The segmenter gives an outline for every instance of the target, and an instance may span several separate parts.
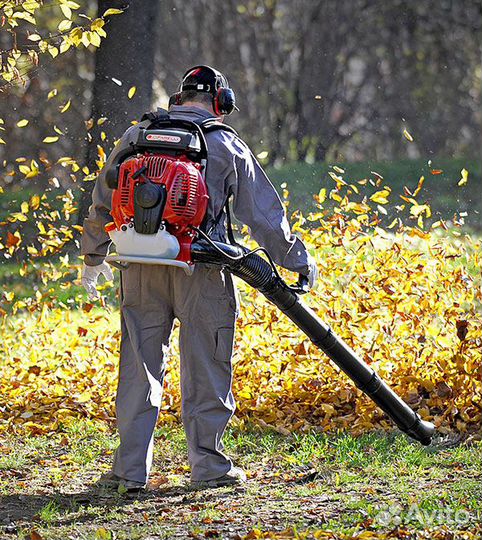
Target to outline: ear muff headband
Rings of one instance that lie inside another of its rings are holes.
[[[200,65],[189,69],[182,77],[182,81],[179,87],[179,91],[171,97],[170,104],[180,104],[180,95],[182,91],[193,90],[199,92],[211,93],[213,99],[212,103],[214,111],[216,115],[229,115],[236,109],[235,102],[235,96],[234,91],[230,88],[227,80],[222,73],[211,67],[206,65]],[[202,69],[210,70],[214,77],[216,86],[212,89],[210,84],[185,84],[184,81],[190,76],[195,74]]]

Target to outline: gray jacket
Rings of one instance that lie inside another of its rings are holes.
[[[235,217],[250,228],[251,235],[260,245],[266,248],[275,262],[286,269],[308,275],[307,251],[301,240],[291,233],[284,208],[275,189],[247,145],[235,134],[221,129],[206,133],[208,148],[208,164],[206,172],[206,181],[209,195],[208,218],[212,224],[221,211],[229,195],[233,194],[233,212]],[[110,214],[112,191],[105,182],[105,172],[121,150],[136,140],[139,128],[147,125],[147,121],[128,128],[108,158],[106,165],[97,178],[88,217],[84,221],[84,227],[81,243],[81,252],[87,265],[96,265],[101,263],[108,252],[111,241],[103,226],[112,221]],[[191,106],[172,106],[170,110],[171,117],[189,120],[211,118],[212,114],[203,108]],[[223,216],[212,235],[216,239],[224,239],[225,229]]]

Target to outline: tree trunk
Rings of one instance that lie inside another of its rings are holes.
[[[125,0],[120,7],[118,0],[98,0],[98,17],[102,16],[107,9],[121,7],[125,9],[124,13],[110,17],[105,27],[107,35],[96,52],[95,65],[95,76],[92,92],[91,118],[93,122],[87,147],[86,161],[90,171],[96,171],[97,146],[102,145],[108,154],[113,144],[129,126],[132,120],[139,120],[143,113],[149,110],[151,103],[158,24],[159,0]],[[80,204],[78,220],[81,225],[88,212],[94,181],[84,183]],[[127,96],[131,87],[136,87],[136,91],[132,99]],[[105,142],[100,138],[103,131],[106,135]],[[107,118],[104,122],[98,125],[99,118]]]

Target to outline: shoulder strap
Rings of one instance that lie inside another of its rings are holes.
[[[157,111],[148,112],[144,113],[141,119],[141,122],[147,120],[148,120],[152,123],[155,123],[156,121],[163,120],[167,120],[169,119],[169,115],[168,111],[159,107],[158,106]]]
[[[236,244],[232,227],[232,222],[230,210],[229,201],[231,194],[228,194],[225,201],[218,214],[215,218],[208,232],[208,235],[214,230],[220,221],[224,210],[226,214],[226,230],[229,241],[232,245],[237,245]],[[208,133],[218,130],[222,130],[233,133],[234,135],[238,136],[236,130],[230,126],[219,121],[215,118],[209,118],[200,122],[199,124],[203,132]]]
[[[207,232],[208,236],[214,231],[221,219],[224,210],[226,214],[226,230],[229,242],[233,245],[238,245],[234,237],[229,201],[231,197],[231,193],[229,193],[224,203],[216,217]]]

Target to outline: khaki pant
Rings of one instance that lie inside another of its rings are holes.
[[[238,311],[236,292],[230,275],[216,267],[197,265],[192,276],[187,276],[180,268],[152,265],[131,264],[122,274],[121,299],[121,353],[116,403],[117,423],[121,441],[114,458],[113,472],[122,478],[142,482],[146,481],[152,464],[153,434],[161,402],[163,378],[166,367],[162,348],[167,346],[175,317],[180,321],[180,371],[182,402],[182,417],[188,444],[188,453],[192,480],[208,480],[220,477],[232,468],[232,462],[223,452],[222,437],[227,424],[235,409],[235,403],[231,389],[232,377],[232,355],[236,316]]]

